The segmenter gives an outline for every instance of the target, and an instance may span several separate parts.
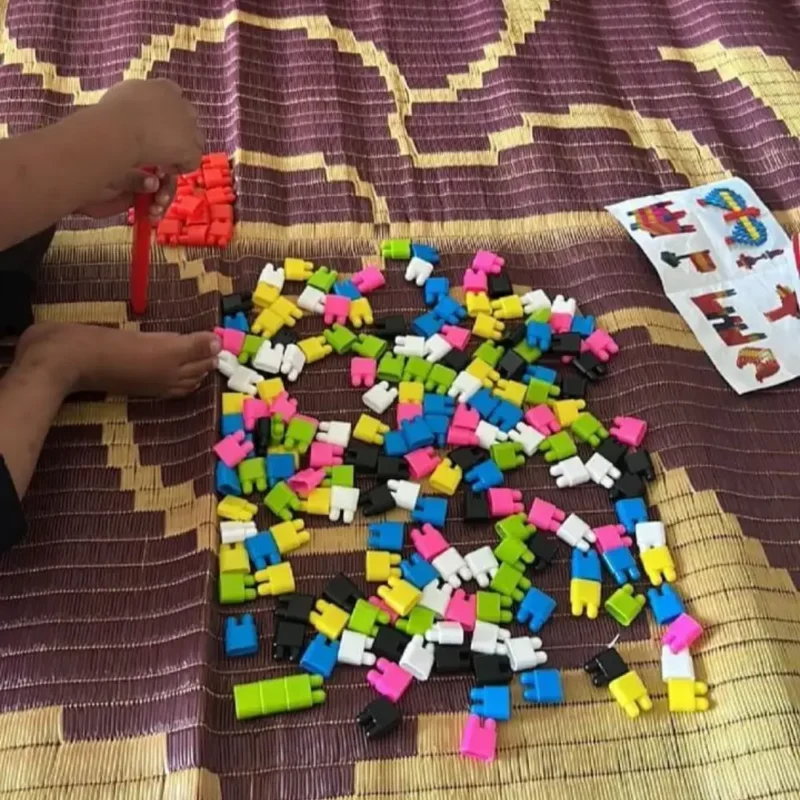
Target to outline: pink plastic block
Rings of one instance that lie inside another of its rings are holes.
[[[235,467],[249,455],[254,450],[254,444],[245,440],[245,432],[240,430],[225,437],[213,447],[215,453],[225,465],[231,468]]]
[[[317,441],[311,444],[309,452],[309,466],[314,469],[340,465],[343,463],[343,456],[344,448],[339,446]]]
[[[232,353],[237,356],[241,353],[243,347],[246,334],[238,329],[215,327],[214,333],[220,342],[222,349]]]
[[[504,259],[491,251],[479,250],[473,259],[472,265],[472,269],[484,272],[490,274],[499,274],[505,263]]]
[[[676,654],[690,647],[702,634],[704,630],[702,626],[692,617],[689,614],[683,613],[669,625],[662,638],[662,643],[668,646],[673,653]]]
[[[497,722],[491,718],[483,718],[477,715],[470,715],[463,730],[460,748],[460,755],[490,763],[495,760],[497,737]]]
[[[601,553],[625,547],[630,547],[632,544],[632,538],[624,535],[626,528],[622,525],[608,525],[593,529],[596,539],[595,547]]]
[[[464,350],[468,344],[471,334],[470,330],[456,326],[450,325],[444,325],[439,334],[448,341],[455,349]]]
[[[375,359],[363,357],[353,357],[350,366],[351,385],[354,387],[372,387],[375,383],[377,372],[377,363]]]
[[[384,286],[385,284],[385,278],[382,272],[376,266],[369,265],[351,277],[351,281],[362,294],[368,294]]]
[[[269,405],[260,399],[252,398],[246,398],[243,403],[243,415],[246,431],[254,431],[256,420],[270,416],[270,409]]]
[[[423,408],[422,405],[414,403],[398,403],[396,407],[397,427],[399,429],[403,421],[413,419],[422,416],[423,412]]]
[[[477,595],[473,594],[467,595],[463,589],[457,589],[452,595],[447,607],[445,614],[445,620],[459,622],[465,630],[472,631],[475,626],[477,599]]]
[[[539,405],[529,409],[525,414],[525,421],[544,436],[549,436],[553,433],[557,433],[562,429],[554,415],[553,411],[547,406],[543,405]]]
[[[616,355],[619,351],[619,347],[611,336],[605,331],[598,329],[591,333],[581,344],[581,352],[590,352],[594,355],[601,361],[605,362],[609,361],[612,355]]]
[[[431,561],[439,555],[450,548],[451,546],[439,531],[429,523],[422,524],[421,530],[416,528],[411,530],[410,535],[415,548],[420,555],[427,561]]]
[[[475,431],[481,419],[479,413],[475,410],[470,408],[465,404],[459,404],[456,409],[451,421],[451,426],[453,427],[466,429],[471,431]]]
[[[316,488],[322,484],[326,477],[326,473],[324,469],[305,469],[292,476],[287,480],[287,484],[292,491],[301,496],[306,497]]]
[[[441,462],[441,458],[435,454],[434,447],[427,447],[407,453],[404,457],[409,466],[410,477],[415,480],[420,480],[430,475]]]
[[[330,294],[326,296],[324,307],[324,321],[326,325],[330,325],[334,323],[338,323],[342,325],[346,324],[348,317],[350,306],[350,298],[343,296]]]
[[[451,425],[448,429],[446,440],[447,445],[458,446],[477,446],[479,442],[477,435],[468,429],[455,427]]]
[[[270,406],[270,412],[272,416],[281,415],[282,421],[287,422],[293,418],[297,413],[297,400],[289,396],[287,392],[282,392],[273,400]]]
[[[641,445],[645,437],[647,430],[647,423],[643,420],[633,417],[624,417],[615,417],[613,424],[609,431],[612,436],[622,443],[633,447],[637,447]]]
[[[372,604],[389,615],[391,624],[394,624],[400,616],[393,610],[380,598],[376,596],[372,596],[367,599]]]
[[[369,670],[367,674],[367,682],[377,691],[395,703],[399,700],[413,680],[412,675],[404,670],[396,664],[384,658],[379,658],[374,669]]]
[[[465,292],[484,293],[488,291],[488,285],[487,276],[485,272],[475,270],[471,269],[467,269],[464,274],[463,279],[463,288]]]
[[[524,505],[522,502],[522,491],[502,487],[504,488],[492,488],[488,490],[488,499],[490,515],[495,518],[500,518],[524,512]]]
[[[539,498],[535,498],[528,513],[528,522],[540,530],[546,530],[555,533],[566,518],[565,512],[552,504]]]
[[[574,315],[566,313],[552,313],[549,320],[549,325],[554,333],[567,333],[570,329]]]

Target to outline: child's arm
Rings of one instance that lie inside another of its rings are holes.
[[[130,172],[141,165],[156,166],[169,173],[190,171],[198,166],[204,140],[197,126],[196,112],[175,84],[164,80],[125,82],[109,90],[98,105],[80,111],[52,126],[0,142],[0,175],[4,176],[4,190],[0,196],[0,251],[56,223],[64,216],[99,200],[107,200],[109,187],[116,187],[122,194],[130,185]]]

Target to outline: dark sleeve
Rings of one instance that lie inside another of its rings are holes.
[[[0,454],[0,552],[6,551],[21,540],[27,532],[27,526],[20,500],[4,460]]]

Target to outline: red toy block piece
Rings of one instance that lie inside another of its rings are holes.
[[[229,221],[233,222],[234,218],[234,210],[232,206],[227,204],[215,204],[210,206],[210,215],[212,220]]]
[[[206,191],[206,198],[209,204],[212,205],[227,203],[229,204],[235,202],[236,196],[231,187],[216,187]]]
[[[162,218],[156,230],[156,236],[157,242],[161,245],[177,245],[183,229],[183,222],[179,219]]]
[[[184,227],[184,230],[178,238],[180,244],[191,246],[202,247],[206,245],[209,225],[192,225]]]
[[[223,152],[215,152],[203,155],[201,159],[201,168],[213,168],[226,170],[230,170],[230,163],[227,153]],[[192,175],[194,175],[200,172],[200,170],[196,170]]]
[[[188,220],[199,208],[205,204],[205,199],[194,194],[182,196],[176,199],[173,203],[171,208],[175,216],[184,220]]]
[[[228,245],[233,235],[233,224],[230,220],[224,221],[220,220],[216,220],[210,223],[207,233],[206,244],[223,247]]]
[[[232,177],[229,169],[224,171],[219,169],[207,169],[203,168],[203,184],[207,189],[211,189],[221,187],[228,187],[232,186]]]
[[[186,220],[187,225],[204,224],[208,224],[211,222],[210,209],[209,205],[204,196],[199,198],[201,201],[195,208]]]

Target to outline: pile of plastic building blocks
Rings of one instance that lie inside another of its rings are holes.
[[[372,265],[345,279],[327,267],[288,257],[281,269],[267,263],[252,294],[223,296],[219,368],[228,381],[222,400],[221,439],[214,448],[221,536],[219,602],[240,604],[276,595],[272,659],[298,665],[298,675],[234,686],[235,710],[238,720],[301,709],[325,702],[323,683],[340,664],[367,667],[366,679],[378,695],[356,718],[368,739],[386,735],[401,723],[400,700],[414,681],[426,681],[431,674],[475,673],[460,752],[488,762],[495,758],[498,724],[512,714],[510,684],[518,672],[527,704],[558,704],[564,701],[560,672],[549,668],[540,636],[557,603],[530,580],[551,564],[560,546],[571,547],[570,613],[595,619],[601,610],[628,627],[647,605],[663,633],[662,671],[670,712],[707,710],[707,685],[696,680],[690,648],[703,632],[671,585],[677,576],[662,522],[650,518],[645,487],[655,477],[649,453],[641,447],[648,425],[641,419],[619,415],[608,428],[585,407],[587,386],[604,378],[619,349],[613,338],[577,311],[576,300],[538,290],[516,296],[498,254],[478,251],[463,277],[465,305],[452,298],[448,278],[433,275],[440,256],[433,247],[396,239],[383,242],[383,257],[406,260],[405,279],[419,285],[427,311],[409,321],[399,314],[374,319],[368,295],[384,286],[384,273]],[[365,579],[378,587],[368,598],[346,574],[332,575],[320,598],[296,593],[290,555],[311,539],[300,516],[314,513],[349,525],[358,516],[382,515],[397,507],[408,512],[410,522],[380,521],[368,525]],[[355,424],[303,415],[286,387],[314,364],[335,354],[350,358],[350,375],[366,409]],[[593,482],[608,490],[615,522],[593,529],[576,514],[505,486],[506,475],[532,458],[544,458],[559,489]],[[585,664],[595,686],[605,686],[630,718],[653,707],[641,677],[625,663],[612,644]],[[463,489],[467,522],[494,522],[497,543],[462,554],[446,540],[449,498]],[[257,653],[260,638],[251,614],[225,620],[225,652],[231,658]],[[320,335],[300,340],[291,328],[305,314],[320,316],[327,327]],[[258,530],[253,519],[261,501],[276,519],[268,530]],[[603,601],[600,588],[604,568],[619,587]],[[295,303],[283,294],[284,282],[304,282]],[[652,586],[646,597],[633,589],[642,569]],[[506,626],[516,620],[533,635],[513,636]],[[545,354],[561,371],[537,364]],[[394,426],[378,417],[393,414]]]

